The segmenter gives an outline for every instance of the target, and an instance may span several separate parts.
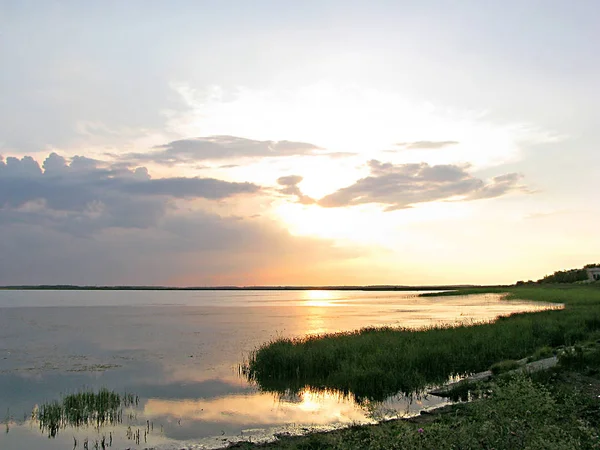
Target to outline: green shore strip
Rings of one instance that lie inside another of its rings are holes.
[[[485,324],[436,327],[418,330],[391,328],[370,328],[351,332],[292,339],[277,339],[262,346],[251,354],[244,373],[264,390],[281,393],[296,392],[306,388],[337,391],[353,397],[360,403],[379,401],[399,392],[410,394],[444,382],[451,376],[461,376],[489,369],[493,364],[506,360],[516,360],[551,349],[578,348],[600,340],[600,287],[576,285],[544,286],[457,290],[443,295],[465,295],[479,293],[507,293],[507,299],[530,300],[565,304],[565,309],[516,314]],[[535,381],[527,375],[489,386],[485,400],[455,408],[452,418],[444,417],[419,430],[406,421],[396,421],[369,427],[355,427],[338,432],[279,440],[272,448],[568,448],[600,448],[596,430],[598,426],[598,398],[564,393],[573,382]],[[559,373],[570,362],[572,371],[563,376],[589,376],[582,371],[600,372],[600,351],[594,347],[577,357],[564,353]],[[587,411],[589,400],[597,413],[585,418],[581,411]],[[551,388],[561,386],[555,393]]]

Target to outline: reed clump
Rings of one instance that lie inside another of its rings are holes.
[[[49,437],[55,437],[60,429],[70,426],[78,427],[91,425],[97,427],[110,424],[121,423],[123,418],[123,407],[138,405],[139,398],[130,394],[121,395],[102,387],[98,392],[90,391],[84,391],[73,394],[67,395],[60,401],[54,401],[42,404],[33,415],[37,418],[41,430],[48,432]]]

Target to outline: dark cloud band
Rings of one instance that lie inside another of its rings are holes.
[[[0,206],[20,207],[30,201],[44,201],[49,208],[57,210],[84,210],[94,204],[100,204],[107,208],[116,203],[122,204],[155,201],[163,204],[166,198],[176,198],[221,200],[238,194],[250,194],[259,192],[260,187],[252,183],[229,182],[211,178],[187,178],[179,177],[152,179],[145,168],[141,167],[132,170],[119,166],[99,167],[99,162],[83,157],[75,157],[69,163],[59,155],[53,153],[43,162],[43,171],[37,162],[30,157],[16,158],[7,158],[5,162],[0,159]]]

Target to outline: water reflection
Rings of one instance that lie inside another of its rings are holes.
[[[0,296],[0,406],[0,418],[8,431],[0,434],[0,449],[64,449],[73,447],[73,435],[78,439],[80,449],[86,436],[92,442],[112,432],[115,449],[133,445],[127,438],[127,427],[141,430],[143,449],[143,431],[147,420],[154,423],[153,433],[147,436],[149,446],[164,449],[203,445],[214,448],[234,439],[264,440],[276,432],[300,433],[304,427],[335,427],[355,422],[368,422],[398,415],[418,413],[420,409],[441,404],[442,400],[435,397],[392,396],[384,401],[356,403],[350,397],[331,392],[321,392],[300,386],[296,393],[274,394],[260,391],[238,375],[238,365],[256,347],[276,337],[352,330],[367,326],[424,326],[433,324],[485,320],[511,312],[541,309],[543,305],[502,300],[497,296],[477,296],[461,298],[421,298],[406,292],[290,291],[276,292],[67,292],[1,291]],[[102,387],[139,394],[140,404],[131,420],[121,426],[93,429],[71,430],[50,441],[29,418],[34,405],[60,398],[61,394]]]
[[[179,420],[183,418],[187,420],[209,422],[231,426],[235,424],[244,426],[250,424],[254,427],[261,425],[273,426],[281,423],[283,418],[288,423],[306,423],[314,425],[325,425],[333,422],[350,423],[354,421],[363,421],[367,419],[367,415],[364,410],[358,408],[350,402],[341,400],[337,394],[313,391],[308,388],[292,396],[274,396],[268,393],[255,393],[248,395],[234,395],[207,400],[201,399],[174,400],[156,399],[149,399],[144,408],[144,416],[153,418],[168,417]]]
[[[180,441],[167,437],[160,427],[149,429],[143,423],[126,425],[122,424],[96,428],[92,427],[83,427],[79,428],[69,427],[56,435],[54,439],[49,439],[39,433],[39,425],[35,420],[29,419],[22,422],[12,420],[7,426],[7,430],[0,441],[3,449],[43,449],[58,450],[86,448],[90,449],[113,448],[119,449],[130,448],[145,448],[149,445],[156,449],[162,448],[167,449],[178,448]]]
[[[9,448],[71,448],[76,440],[80,447],[87,441],[92,449],[96,443],[111,442],[114,448],[144,448],[149,445],[156,449],[180,448],[186,445],[202,445],[208,448],[216,448],[241,440],[256,442],[272,439],[273,435],[284,431],[291,434],[300,434],[309,429],[327,430],[355,423],[369,423],[402,416],[417,414],[420,410],[447,403],[436,397],[409,397],[400,395],[392,397],[386,401],[357,405],[346,397],[334,392],[316,391],[307,388],[297,393],[276,396],[266,393],[239,394],[208,399],[181,399],[175,400],[156,398],[143,399],[138,407],[129,409],[122,423],[95,427],[63,427],[52,441],[36,439],[46,434],[37,420],[29,418],[20,422],[13,420],[7,422],[7,434],[2,441]]]

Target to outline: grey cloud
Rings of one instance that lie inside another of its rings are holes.
[[[469,177],[466,173],[464,168],[454,165],[437,165],[435,166],[425,166],[420,169],[420,176],[425,179],[429,179],[435,182],[444,183],[457,182]]]
[[[40,175],[42,171],[38,163],[31,156],[26,156],[21,159],[14,157],[7,157],[6,160],[0,157],[0,176],[13,177],[34,177]]]
[[[261,141],[232,136],[210,136],[185,139],[175,141],[154,147],[154,151],[146,153],[131,153],[123,155],[122,159],[144,162],[153,162],[166,165],[171,165],[179,163],[189,163],[206,160],[218,160],[248,157],[270,157],[304,155],[314,154],[319,147],[309,143],[286,141]]]
[[[479,191],[473,194],[472,199],[483,198],[492,198],[501,196],[510,191],[516,188],[526,192],[531,192],[524,186],[519,186],[518,182],[522,179],[522,175],[515,173],[510,173],[494,177],[493,177],[491,183],[485,186]]]
[[[278,178],[277,183],[283,186],[291,186],[296,185],[302,181],[303,180],[303,176],[293,175],[288,175],[290,176],[285,176]]]
[[[75,170],[91,170],[96,169],[101,162],[97,160],[85,157],[86,156],[74,156],[71,160],[70,167]]]
[[[226,164],[216,167],[219,169],[227,169],[239,167],[241,165],[235,164]]]
[[[516,190],[524,191],[525,187],[518,184],[522,176],[515,173],[511,173],[495,177],[488,183],[470,174],[465,167],[453,165],[439,165],[431,166],[425,163],[396,165],[375,160],[370,160],[369,167],[371,172],[370,176],[358,180],[355,184],[341,189],[320,199],[317,204],[324,207],[341,207],[372,203],[386,205],[386,210],[390,211],[410,207],[416,204],[444,200],[454,197],[460,197],[464,200],[471,200],[497,197]]]
[[[277,182],[284,188],[277,190],[282,194],[289,196],[294,196],[297,198],[297,202],[306,205],[315,203],[315,200],[312,198],[303,194],[300,189],[297,185],[303,180],[303,177],[296,175],[291,175],[278,178]]]
[[[112,227],[139,228],[154,226],[165,214],[173,199],[199,199],[218,200],[241,194],[251,194],[259,191],[260,187],[254,184],[230,182],[209,178],[173,178],[151,179],[146,168],[140,167],[133,170],[118,166],[99,167],[100,162],[84,157],[75,157],[68,163],[65,158],[53,153],[43,162],[44,172],[38,163],[30,157],[10,158],[0,162],[0,220],[34,220],[37,224],[42,218],[57,229],[74,234],[89,234],[98,230]],[[44,211],[43,217],[39,217],[40,211]],[[59,216],[61,220],[53,220]]]
[[[53,174],[57,173],[59,174],[67,172],[69,168],[65,158],[55,153],[51,153],[44,162],[42,166],[46,174]]]
[[[208,178],[179,178],[174,178],[152,179],[148,180],[124,183],[121,188],[123,191],[136,194],[151,195],[162,195],[177,198],[193,198],[222,199],[236,194],[249,193],[255,193],[259,191],[259,186],[247,182],[243,183],[229,182]]]
[[[409,149],[437,149],[445,147],[459,144],[459,141],[428,141],[419,141],[399,143],[395,145]]]

